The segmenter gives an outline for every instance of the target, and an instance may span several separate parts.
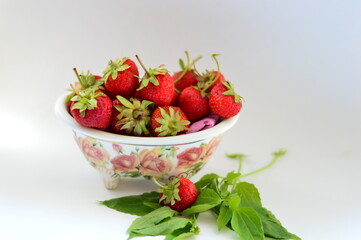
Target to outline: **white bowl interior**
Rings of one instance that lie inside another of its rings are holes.
[[[57,99],[55,107],[55,113],[60,119],[74,130],[82,133],[89,136],[106,141],[117,143],[121,143],[152,146],[173,145],[195,142],[222,134],[231,128],[238,120],[239,114],[231,118],[225,119],[213,127],[209,129],[204,130],[194,133],[175,136],[161,137],[141,137],[133,136],[121,135],[100,130],[93,128],[84,127],[78,124],[68,111],[66,107],[65,100],[67,94],[64,94]]]

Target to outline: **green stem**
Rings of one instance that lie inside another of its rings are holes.
[[[153,182],[160,187],[164,189],[167,188],[167,187],[161,184],[157,181],[155,177],[152,177]]]
[[[241,173],[242,165],[243,161],[243,157],[238,157],[239,165],[238,166],[237,173]]]
[[[220,65],[217,58],[216,57],[220,55],[218,54],[212,54],[212,57],[216,63],[217,67],[217,74],[215,78],[215,83],[219,78],[221,73],[220,70]]]
[[[190,59],[189,54],[186,50],[185,52],[187,60],[187,64],[181,75],[173,82],[176,83],[182,79],[189,70],[190,72]]]
[[[195,63],[197,62],[195,61],[192,62],[193,68],[195,72],[198,76],[202,76],[201,75],[197,69]],[[198,59],[198,60],[202,57],[200,57],[196,59]]]
[[[276,155],[270,163],[265,166],[261,168],[246,174],[240,176],[240,178],[246,177],[252,175],[263,171],[266,170],[271,167],[278,161],[281,156]]]
[[[142,68],[143,68],[147,75],[150,76],[150,75],[144,64],[142,62],[138,56],[139,55],[135,55]]]
[[[75,73],[77,77],[78,81],[82,87],[82,88],[86,88],[87,86],[86,87],[86,83],[83,82],[79,74],[78,73],[77,69],[75,68],[73,68],[73,70]]]
[[[204,96],[207,90],[217,82],[219,78],[221,73],[220,70],[220,66],[218,61],[216,57],[217,56],[219,56],[219,54],[212,54],[212,57],[216,63],[217,67],[217,74],[215,78],[210,82],[210,84],[203,89],[202,89],[201,93],[203,97]]]

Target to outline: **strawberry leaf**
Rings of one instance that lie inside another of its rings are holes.
[[[159,198],[159,194],[156,192],[150,192],[148,193],[144,193],[140,195],[126,196],[127,197],[116,198],[108,200],[102,201],[100,203],[108,207],[121,212],[140,216],[143,216],[151,212],[155,209],[160,207],[159,202],[158,204]]]
[[[226,203],[222,203],[217,219],[217,224],[218,230],[220,230],[222,229],[228,224],[232,217],[233,212],[227,205],[226,207]]]
[[[194,203],[190,208],[188,208],[182,212],[182,215],[187,215],[191,214],[204,212],[213,208],[221,204],[222,200],[220,197],[214,190],[210,189],[204,189],[199,195],[197,199]]]
[[[265,239],[261,221],[258,215],[255,211],[254,209],[247,207],[241,207],[234,211],[233,212],[231,221],[231,225],[233,229],[238,235],[240,240],[263,240]]]
[[[154,130],[159,133],[158,136],[174,136],[178,134],[180,132],[187,130],[190,123],[188,120],[183,120],[182,117],[180,110],[178,109],[175,110],[172,106],[168,108],[169,113],[167,113],[165,109],[161,107],[159,107],[161,118],[156,118],[155,120],[161,125]]]
[[[167,73],[168,71],[167,69],[163,68],[161,68],[165,65],[161,65],[157,68],[153,68],[155,69],[149,68],[149,69],[144,76],[141,81],[140,86],[137,90],[137,91],[142,89],[145,87],[146,87],[151,83],[155,86],[159,86],[159,82],[157,78],[155,77],[158,75],[163,75]]]
[[[171,217],[173,218],[166,219],[166,220],[147,227],[132,230],[133,233],[136,233],[139,237],[139,235],[148,236],[154,236],[171,234],[173,232],[178,229],[184,228],[185,226],[189,224],[190,220],[185,218],[181,218]]]
[[[242,97],[238,95],[235,91],[233,85],[228,81],[222,82],[222,83],[225,87],[226,85],[227,90],[221,94],[225,95],[229,95],[234,97],[234,101],[237,103],[241,102]]]
[[[133,107],[133,105],[130,101],[123,97],[119,95],[116,97],[125,107],[132,109]]]
[[[118,73],[127,69],[131,67],[130,66],[123,63],[129,58],[121,58],[123,59],[119,59],[113,60],[115,61],[110,60],[107,67],[106,68],[103,72],[103,75],[102,80],[106,83],[110,76],[112,79],[116,79],[118,75]]]
[[[105,94],[101,92],[95,92],[96,89],[92,88],[89,88],[85,90],[80,92],[70,100],[76,103],[72,106],[71,110],[78,109],[81,117],[84,117],[87,110],[91,110],[97,107],[97,102],[96,98],[98,97],[105,96]]]
[[[153,227],[165,219],[178,215],[178,211],[173,210],[167,206],[163,206],[139,218],[135,219],[131,225],[128,229],[128,232],[136,232],[139,230],[144,229],[149,227]]]
[[[185,69],[185,65],[183,60],[180,58],[179,61],[179,65],[182,70],[184,70]]]

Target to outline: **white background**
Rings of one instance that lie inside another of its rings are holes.
[[[138,54],[150,68],[163,63],[172,71],[178,70],[178,60],[187,49],[192,57],[203,56],[198,66],[202,70],[216,67],[209,56],[219,52],[222,71],[226,78],[233,82],[238,92],[246,101],[237,125],[226,134],[214,157],[193,180],[209,172],[223,174],[236,168],[236,162],[226,159],[223,154],[239,152],[250,155],[244,167],[245,173],[268,163],[272,152],[284,146],[289,153],[271,169],[247,179],[259,188],[264,205],[275,213],[287,229],[306,240],[327,239],[358,239],[361,222],[360,193],[361,171],[361,1],[210,1],[44,1],[0,1],[0,239],[126,239],[125,231],[135,217],[117,212],[96,203],[101,200],[153,190],[155,186],[150,182],[139,181],[127,183],[113,191],[106,190],[100,178],[86,161],[72,139],[72,131],[54,116],[54,102],[75,79],[72,68],[83,70],[91,69],[94,74],[100,74],[110,59]],[[195,239],[236,239],[236,235],[228,230],[217,232],[214,217],[204,213],[198,221],[202,231]]]

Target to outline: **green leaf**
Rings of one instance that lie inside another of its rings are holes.
[[[210,173],[205,175],[199,180],[195,183],[196,186],[199,191],[202,189],[211,185],[215,185],[214,186],[218,184],[218,181],[217,181],[220,176],[214,173]],[[215,190],[214,188],[213,190]]]
[[[185,65],[183,60],[181,59],[179,59],[179,64],[181,69],[184,70],[185,69]]]
[[[252,208],[246,207],[241,207],[234,211],[233,212],[231,221],[231,225],[233,229],[238,235],[240,240],[264,240],[264,233],[260,219],[256,212]]]
[[[141,228],[130,230],[133,232],[141,235],[148,236],[166,235],[171,233],[178,229],[184,228],[190,221],[189,219],[176,217],[173,217],[168,220],[164,221],[163,221],[159,223],[153,224],[143,228]]]
[[[160,207],[159,202],[159,193],[155,192],[151,192],[147,193],[144,193],[140,195],[127,196],[125,197],[118,198],[102,201],[100,203],[108,207],[121,212],[140,216],[143,216],[153,211],[156,206]]]
[[[181,228],[176,230],[170,234],[168,234],[164,240],[178,240],[187,238],[198,234],[199,233],[199,229],[197,225],[196,224],[195,220],[193,221],[191,221],[191,223],[186,225],[184,228]]]
[[[220,230],[226,226],[229,222],[231,220],[233,211],[227,206],[226,207],[226,203],[222,203],[217,219],[217,224],[218,230]]]
[[[189,224],[188,224],[183,228],[178,229],[173,232],[170,234],[168,234],[164,240],[178,240],[187,238],[195,235],[199,233],[199,229],[197,225],[196,224],[196,219],[192,220],[191,220]]]
[[[247,155],[243,154],[239,154],[235,153],[237,154],[226,154],[226,158],[227,157],[231,159],[242,159],[248,157]]]
[[[231,172],[229,172],[226,177],[226,179],[228,182],[232,182],[240,177],[241,175],[240,173],[236,173],[233,171]]]
[[[163,207],[158,208],[143,216],[134,220],[129,228],[128,227],[128,232],[135,232],[138,230],[154,226],[164,220],[164,219],[172,217],[178,214],[178,212],[174,210],[173,210],[167,206],[163,206]]]
[[[261,199],[257,188],[253,184],[245,182],[241,182],[237,184],[234,190],[236,192],[240,195],[241,199],[241,205],[252,203],[254,203],[260,206],[262,206]]]
[[[281,149],[277,151],[272,154],[276,157],[279,157],[284,156],[287,152],[287,150],[285,149]]]
[[[213,208],[221,204],[222,200],[218,194],[213,190],[209,188],[202,190],[194,204],[189,208],[183,211],[181,215],[186,215],[190,214],[203,212]]]
[[[227,202],[230,209],[235,210],[239,207],[241,200],[241,199],[238,194],[232,193],[234,194],[229,195],[226,200],[226,202]]]
[[[265,235],[276,239],[293,239],[300,240],[301,238],[289,232],[283,227],[278,219],[274,216],[272,212],[260,206],[255,206],[252,208],[256,211],[260,218],[262,223]]]
[[[128,108],[132,109],[133,108],[134,108],[133,104],[128,100],[125,98],[119,95],[116,97],[121,103],[121,104]]]

